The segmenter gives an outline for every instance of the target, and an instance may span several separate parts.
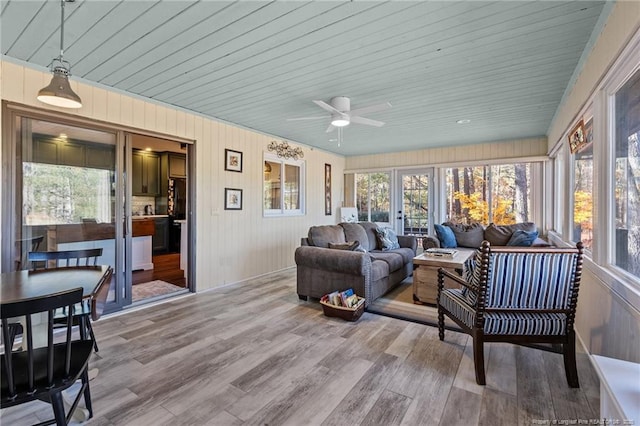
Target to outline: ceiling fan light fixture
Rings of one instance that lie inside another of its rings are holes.
[[[340,115],[338,114],[333,114],[331,124],[336,127],[344,127],[350,124],[350,122],[349,117]]]
[[[65,2],[72,2],[76,0],[60,0],[61,6],[60,48],[60,52],[59,56],[53,59],[50,65],[53,76],[50,84],[42,89],[38,92],[37,99],[42,102],[54,106],[68,108],[79,108],[83,106],[80,97],[71,89],[68,78],[70,75],[70,66],[69,62],[63,59],[64,45],[64,14]]]

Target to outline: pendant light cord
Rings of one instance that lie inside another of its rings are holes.
[[[61,0],[61,20],[60,41],[60,55],[59,57],[61,62],[62,62],[64,50],[64,22],[65,12],[64,14],[65,8],[65,0]]]

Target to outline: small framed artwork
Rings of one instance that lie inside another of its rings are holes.
[[[242,210],[242,189],[229,188],[225,188],[225,199],[224,210]]]
[[[325,186],[325,215],[332,215],[331,189],[331,164],[325,164],[324,176]]]
[[[242,172],[243,165],[242,158],[242,152],[232,150],[228,149],[225,149],[225,170],[230,171],[238,172]]]
[[[584,121],[581,119],[568,136],[568,139],[570,147],[570,152],[573,154],[580,150],[587,142],[585,134]]]

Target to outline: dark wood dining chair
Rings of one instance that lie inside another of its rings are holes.
[[[106,300],[108,296],[113,275],[113,269],[110,267],[92,292],[91,296],[88,303],[83,303],[79,306],[75,304],[74,309],[74,325],[78,325],[81,330],[87,330],[91,338],[94,342],[94,348],[95,352],[99,351],[96,338],[92,326],[91,321],[97,321],[101,316],[106,305]]]
[[[2,332],[4,339],[8,339],[9,328],[8,319],[21,316],[26,318],[24,350],[14,352],[6,346],[0,362],[2,367],[0,402],[1,409],[36,400],[40,400],[51,404],[55,418],[43,424],[67,425],[82,396],[90,418],[93,417],[88,372],[88,363],[93,347],[93,339],[72,339],[72,325],[73,319],[71,307],[82,300],[83,290],[79,288],[33,299],[10,303],[3,303],[0,312]],[[33,341],[34,327],[30,316],[34,314],[46,314],[47,347],[35,347]],[[66,333],[62,342],[54,343],[54,316],[56,311],[66,306]],[[68,413],[65,413],[62,392],[73,385],[79,378],[83,384]]]
[[[87,249],[60,251],[32,252],[28,253],[28,259],[31,263],[34,270],[51,268],[50,263],[56,262],[54,267],[73,267],[96,266],[98,257],[102,256],[102,248]],[[96,297],[98,287],[105,281],[103,276],[103,278],[93,291],[91,298],[73,307],[74,326],[79,326],[81,334],[87,332],[95,340],[95,336],[92,327],[90,319],[92,315],[92,308],[91,303]],[[109,276],[106,284],[107,294],[113,272],[111,267],[107,273]],[[99,351],[97,343],[94,343],[95,352]],[[59,318],[56,318],[55,323],[61,322]],[[106,296],[102,304],[106,303]]]
[[[86,249],[58,251],[33,251],[28,253],[28,261],[30,261],[33,269],[47,269],[51,267],[63,267],[86,266],[96,266],[98,257],[102,256],[102,248]]]

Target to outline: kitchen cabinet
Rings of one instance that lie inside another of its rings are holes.
[[[160,193],[159,177],[160,171],[160,159],[157,154],[144,151],[133,150],[132,155],[132,191],[133,195],[156,196]]]
[[[32,162],[49,164],[93,168],[112,170],[115,168],[115,147],[111,145],[105,145],[75,140],[61,140],[51,137],[42,135],[34,135],[32,158]]]
[[[153,251],[154,253],[159,252],[165,252],[168,250],[169,238],[169,221],[168,217],[164,217],[160,218],[155,218],[155,230],[152,241]]]
[[[168,174],[170,178],[186,178],[186,156],[181,154],[169,153],[168,156]]]

